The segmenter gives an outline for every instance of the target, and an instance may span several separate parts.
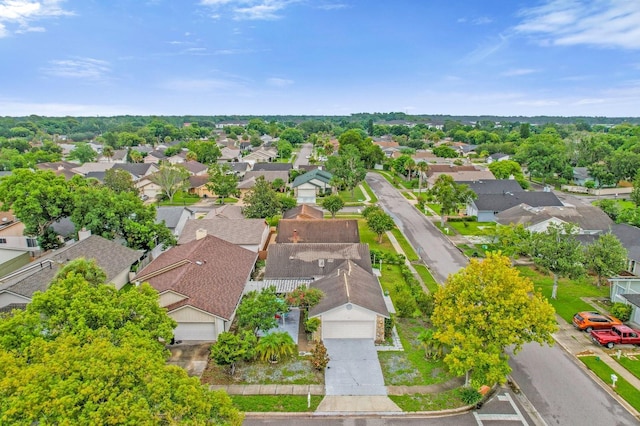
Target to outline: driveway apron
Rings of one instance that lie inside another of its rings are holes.
[[[387,395],[381,368],[378,358],[376,349],[373,341],[368,339],[325,339],[324,343],[327,349],[330,360],[328,367],[325,371],[325,395]]]

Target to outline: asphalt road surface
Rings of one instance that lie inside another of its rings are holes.
[[[444,283],[449,274],[456,272],[468,264],[468,260],[429,220],[413,206],[383,177],[376,173],[368,173],[366,180],[377,196],[379,204],[386,212],[392,216],[396,224],[401,230],[430,270],[437,282]]]

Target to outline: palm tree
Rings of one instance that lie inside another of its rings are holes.
[[[437,360],[442,358],[447,351],[445,345],[434,337],[434,329],[425,329],[418,335],[418,339],[421,343],[425,351],[425,358],[430,359]]]
[[[412,177],[412,172],[415,168],[416,164],[414,160],[410,158],[406,161],[404,166],[405,168],[408,172],[408,180],[410,181]]]
[[[103,147],[102,154],[103,156],[107,158],[110,163],[110,161],[114,154],[114,149],[110,145],[106,145]]]
[[[421,189],[423,178],[423,177],[427,172],[429,168],[428,164],[423,161],[421,161],[416,164],[416,169],[418,170],[419,180],[419,194],[421,194]]]
[[[197,161],[197,155],[196,153],[192,151],[188,151],[186,155],[186,160],[189,161]]]
[[[256,352],[262,361],[268,361],[274,363],[280,360],[295,355],[297,347],[291,336],[286,332],[274,332],[262,337],[259,341],[256,347]]]

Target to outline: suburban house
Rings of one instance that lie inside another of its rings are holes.
[[[587,167],[573,167],[573,181],[576,185],[581,186],[585,186],[586,182],[590,181],[594,182],[594,186],[599,186],[598,180],[593,178],[590,174]]]
[[[477,217],[478,222],[496,222],[496,217],[499,213],[516,206],[520,204],[525,204],[532,207],[557,206],[564,206],[553,192],[539,191],[521,191],[519,192],[508,192],[497,194],[479,194],[475,200],[471,200],[467,205],[466,210],[467,215]]]
[[[360,238],[357,219],[327,219],[320,221],[316,219],[281,219],[278,224],[275,243],[360,243]]]
[[[147,282],[159,292],[159,303],[178,324],[174,332],[175,340],[186,340],[215,341],[220,333],[229,330],[242,296],[246,284],[249,280],[257,258],[257,253],[210,235],[204,234],[186,244],[176,246],[164,252],[143,269],[135,278],[135,282]]]
[[[0,248],[24,250],[35,252],[40,250],[38,243],[35,237],[27,236],[24,235],[25,226],[19,219],[15,217],[11,211],[0,211]]]
[[[310,204],[316,204],[316,195],[323,195],[331,192],[333,188],[330,183],[333,176],[332,174],[323,170],[317,169],[296,177],[291,185],[294,190],[295,196],[299,204],[309,203]]]
[[[158,165],[151,163],[126,163],[122,164],[114,164],[112,168],[115,170],[119,170],[119,169],[128,171],[132,176],[134,182],[137,181],[143,177],[154,173],[158,171],[159,169]]]
[[[306,204],[302,204],[295,207],[284,212],[283,219],[324,219],[324,214],[322,210],[311,206]]]
[[[205,235],[211,235],[253,252],[258,252],[266,249],[268,242],[270,227],[264,219],[231,219],[221,216],[214,216],[213,218],[191,219],[187,221],[178,240],[178,245],[184,245],[201,238]]]
[[[337,269],[344,260],[350,260],[366,271],[371,271],[371,260],[368,244],[358,243],[283,243],[269,245],[264,278],[269,279],[318,279],[331,273]]]
[[[145,199],[149,199],[154,200],[157,196],[163,192],[162,187],[158,184],[152,181],[152,175],[143,176],[138,179],[134,181],[134,185],[137,189],[140,195]]]
[[[501,161],[505,161],[510,159],[510,155],[509,154],[501,153],[495,153],[487,157],[487,163],[490,164],[494,162]]]
[[[54,162],[40,163],[36,164],[36,168],[43,170],[49,170],[53,171],[56,175],[60,175],[64,176],[67,181],[77,174],[73,170],[73,168],[78,167],[78,164],[61,161],[59,162]]]
[[[515,193],[523,192],[524,190],[517,181],[509,179],[490,179],[487,180],[460,181],[456,183],[467,185],[476,195],[493,194],[503,194],[508,192]]]
[[[256,163],[265,162],[270,162],[277,158],[277,152],[275,149],[271,149],[259,148],[248,155],[242,158],[242,161],[247,162],[253,165]]]
[[[51,252],[22,268],[5,276],[0,279],[0,309],[21,308],[31,301],[33,294],[37,291],[45,291],[61,267],[78,258],[95,259],[97,265],[103,269],[107,277],[107,282],[112,284],[118,289],[122,288],[129,280],[129,273],[133,265],[137,263],[143,256],[143,252],[131,249],[113,241],[105,239],[99,236],[81,232],[80,240]]]
[[[289,173],[292,170],[293,166],[291,163],[267,163],[263,162],[261,163],[255,163],[253,166],[252,171],[257,172],[263,171],[270,172],[278,171],[279,172],[285,172]]]
[[[533,207],[526,204],[520,204],[496,214],[496,222],[503,225],[516,224],[523,224],[525,228],[531,232],[545,232],[550,224],[561,225],[565,223],[572,223],[578,227],[578,234],[597,234],[608,231],[614,222],[600,208],[590,205],[581,205],[549,206]]]
[[[632,305],[632,309],[630,321],[634,323],[636,327],[640,327],[640,279],[636,276],[621,276],[610,277],[608,280],[610,284],[610,299],[612,303],[618,302]]]
[[[286,183],[288,183],[289,179],[289,171],[285,170],[255,170],[255,165],[253,170],[249,171],[245,173],[243,180],[239,182],[239,188],[244,188],[243,182],[250,181],[255,181],[259,176],[263,176],[267,182],[273,183],[275,180],[280,179]],[[251,185],[252,188],[255,185]],[[265,163],[268,164],[273,164],[271,163]]]
[[[30,252],[28,250],[4,248],[0,244],[0,276],[4,276],[9,274],[14,271],[27,265],[31,260]]]
[[[187,190],[189,194],[197,195],[198,197],[205,198],[215,197],[216,195],[206,187],[209,182],[209,175],[205,174],[205,175],[190,176],[188,179],[189,183],[188,190]]]
[[[103,155],[103,154],[98,157],[97,161],[101,163],[126,163],[127,156],[128,152],[127,149],[120,149],[118,150],[114,150],[112,155],[109,157]]]
[[[602,233],[609,232],[616,236],[626,250],[628,255],[626,271],[636,276],[640,277],[640,228],[626,224],[614,224],[616,223],[610,225],[609,229],[602,232]],[[599,235],[589,234],[587,235],[578,235],[577,238],[582,244],[589,244],[599,237]]]
[[[74,173],[79,174],[86,177],[90,173],[101,172],[105,172],[113,167],[117,163],[95,162],[88,162],[81,165],[77,165],[71,169]]]
[[[147,153],[143,160],[144,163],[155,164],[159,164],[161,160],[162,161],[167,160],[167,158],[163,150],[162,150],[156,149],[158,150],[151,151]]]
[[[426,181],[427,187],[432,187],[439,176],[444,174],[452,177],[455,182],[460,182],[492,180],[495,178],[489,170],[481,170],[472,165],[457,166],[452,164],[434,164],[429,166],[427,173],[427,179]]]
[[[185,161],[179,164],[188,170],[191,176],[202,176],[207,175],[208,171],[208,166],[204,164],[197,161]]]
[[[245,173],[251,169],[251,164],[246,162],[233,162],[229,163],[222,163],[227,165],[236,176],[240,179],[244,178]]]
[[[232,148],[224,146],[221,150],[221,155],[218,159],[219,162],[239,162],[242,157],[240,149]]]
[[[309,309],[309,318],[317,318],[321,319],[321,325],[317,333],[320,339],[336,338],[365,339],[372,339],[378,342],[384,341],[384,319],[390,317],[384,299],[381,287],[376,276],[372,274],[371,268],[367,270],[350,260],[342,260],[331,273],[310,283],[310,287],[321,290],[325,295],[316,306]]]
[[[230,204],[224,204],[222,205],[214,205],[213,209],[207,213],[204,217],[204,219],[212,219],[218,217],[229,219],[246,219],[242,211],[244,207]]]
[[[156,210],[156,217],[155,222],[160,223],[164,222],[168,229],[176,236],[180,236],[184,227],[188,220],[194,218],[195,212],[189,208],[177,206],[159,206]]]

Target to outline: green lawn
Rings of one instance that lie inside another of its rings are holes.
[[[407,395],[390,395],[389,398],[398,405],[399,408],[406,412],[429,411],[439,411],[447,409],[452,409],[464,406],[465,404],[460,398],[459,393],[459,389],[454,389],[440,393]]]
[[[400,265],[383,265],[382,272],[381,276],[379,280],[383,290],[389,294],[393,301],[396,297],[397,293],[402,291],[403,289],[408,290],[408,286],[407,286],[403,277],[400,271]]]
[[[613,357],[617,361],[636,377],[640,379],[640,359],[636,358],[632,359],[628,357],[624,356],[618,360],[617,357]]]
[[[406,256],[408,260],[412,261],[419,260],[418,256],[412,247],[403,234],[398,228],[394,228],[391,232],[395,237],[400,245]]]
[[[361,190],[359,186],[355,186],[352,197],[352,192],[348,190],[340,191],[338,194],[342,199],[345,203],[360,203],[364,201],[365,197]]]
[[[635,209],[635,204],[631,201],[619,199],[616,199],[615,201],[617,205],[620,210],[627,209]],[[599,202],[600,201],[594,201],[592,204],[597,206]]]
[[[247,412],[311,412],[315,411],[322,400],[325,397],[321,395],[311,395],[311,401],[310,408],[308,408],[308,397],[304,395],[231,395],[230,396],[234,404],[240,411]]]
[[[426,205],[437,214],[440,215],[441,213],[441,205],[439,204],[431,203],[427,203]]]
[[[358,222],[359,231],[360,235],[361,243],[369,244],[370,248],[395,253],[395,250],[392,245],[387,236],[383,233],[382,240],[382,244],[378,244],[378,238],[377,234],[370,230],[367,225],[366,220],[360,219]]]
[[[386,171],[374,171],[382,176],[392,185],[396,188],[400,188],[400,182],[399,184],[400,179],[394,177],[390,172]]]
[[[431,293],[435,293],[440,287],[431,274],[426,266],[417,264],[414,264],[413,266],[421,277],[426,286]]]
[[[611,376],[615,371],[597,357],[589,356],[579,357],[582,362],[602,380],[608,385],[612,385]],[[619,377],[613,390],[637,410],[640,410],[640,392],[621,377]]]
[[[185,193],[181,191],[181,192],[176,193],[171,203],[169,200],[160,201],[159,205],[164,206],[183,206],[195,204],[201,200],[199,196]]]
[[[367,182],[363,180],[362,185],[369,196],[370,198],[370,203],[376,203],[379,201],[378,200],[375,194],[371,189]]]
[[[609,297],[609,288],[606,286],[595,286],[595,280],[591,277],[586,277],[576,280],[564,279],[560,279],[558,285],[557,299],[550,299],[553,283],[553,278],[549,275],[545,275],[530,267],[517,267],[521,274],[533,280],[536,290],[540,289],[542,293],[550,302],[554,307],[559,315],[567,322],[571,322],[573,315],[577,312],[595,309],[591,305],[581,300],[580,297]]]
[[[412,193],[406,191],[402,191],[401,193],[406,199],[411,200],[415,200],[415,198],[412,194]]]
[[[442,359],[435,361],[426,359],[424,350],[417,338],[421,331],[430,326],[424,319],[396,318],[396,326],[404,348],[403,352],[382,352],[378,353],[386,385],[426,385],[445,382],[455,377],[447,371]]]
[[[496,222],[456,222],[450,221],[446,223],[450,227],[455,229],[458,233],[462,235],[483,236],[494,236],[495,234]]]

